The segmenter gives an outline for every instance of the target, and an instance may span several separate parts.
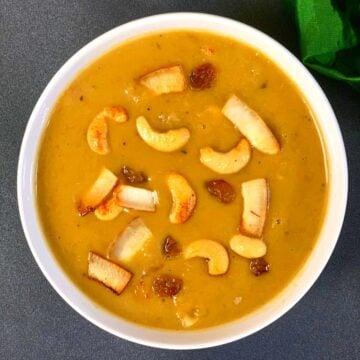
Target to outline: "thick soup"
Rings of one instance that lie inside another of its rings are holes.
[[[134,322],[155,327],[175,329],[195,329],[213,326],[240,318],[258,308],[278,294],[297,273],[312,250],[322,223],[327,196],[326,164],[320,137],[307,104],[292,82],[262,53],[231,39],[204,32],[176,31],[149,35],[123,44],[104,55],[78,75],[55,105],[39,151],[37,181],[37,194],[39,214],[46,237],[58,261],[75,284],[94,301],[113,313]]]

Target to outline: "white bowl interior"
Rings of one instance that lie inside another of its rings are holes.
[[[48,280],[64,300],[83,316],[101,328],[122,338],[139,343],[161,348],[180,349],[190,349],[214,346],[240,339],[255,332],[269,324],[284,314],[307,292],[323,270],[334,248],[340,232],[345,212],[347,197],[348,175],[346,157],[342,137],[333,111],[320,87],[303,65],[287,50],[268,36],[242,23],[212,15],[191,13],[174,13],[154,16],[134,21],[111,30],[93,41],[76,53],[54,76],[39,99],[32,113],[25,133],[19,158],[18,179],[18,198],[21,220],[28,243],[39,266]],[[293,281],[276,297],[258,310],[241,319],[221,326],[191,332],[161,330],[143,327],[114,316],[96,304],[86,296],[73,284],[60,267],[44,238],[37,216],[36,199],[36,164],[38,145],[55,101],[81,70],[110,49],[123,41],[149,32],[170,30],[183,29],[205,30],[233,38],[257,48],[281,68],[293,80],[304,96],[313,113],[324,142],[325,152],[327,156],[329,187],[328,208],[323,227],[315,247],[305,264]]]

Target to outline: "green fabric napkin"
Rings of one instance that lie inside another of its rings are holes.
[[[286,0],[287,4],[293,12],[299,28],[302,58],[304,64],[313,69],[325,75],[338,80],[347,82],[360,92],[360,0]]]

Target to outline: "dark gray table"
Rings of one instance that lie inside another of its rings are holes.
[[[27,121],[34,105],[47,83],[61,65],[82,46],[105,31],[136,18],[159,13],[178,11],[195,11],[213,13],[240,20],[267,33],[298,55],[296,31],[279,1],[251,0],[212,0],[144,1],[140,0],[118,1],[82,1],[0,0],[0,198],[0,359],[200,359],[360,359],[360,263],[359,259],[360,197],[360,169],[358,155],[360,148],[360,95],[347,86],[320,76],[315,75],[334,108],[344,136],[350,168],[350,189],[348,211],[341,237],[329,264],[310,292],[285,316],[262,331],[243,340],[221,347],[198,351],[169,351],[152,349],[121,340],[99,329],[82,318],[61,299],[47,282],[35,263],[25,240],[18,215],[16,192],[16,168],[20,144]]]

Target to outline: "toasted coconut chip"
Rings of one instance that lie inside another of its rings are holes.
[[[259,238],[262,236],[263,228],[265,223],[269,200],[269,189],[267,180],[263,178],[253,180],[242,183],[241,188],[241,192],[243,199],[243,206],[242,221],[240,226],[242,233]]]
[[[88,259],[88,274],[89,278],[96,280],[100,282],[104,285],[112,290],[118,295],[123,291],[128,284],[132,276],[130,272],[123,268],[119,265],[112,262],[98,255],[93,252],[89,252]]]
[[[128,261],[140,251],[141,251],[147,241],[151,239],[153,235],[149,228],[145,224],[141,218],[136,218],[129,223],[110,245],[108,249],[108,257],[115,260],[122,261]]]
[[[158,199],[156,191],[120,184],[113,193],[116,197],[118,205],[126,208],[144,211],[154,212],[156,209],[156,204],[158,203]]]
[[[178,224],[186,222],[191,216],[195,208],[197,199],[194,191],[186,179],[181,175],[177,173],[172,173],[167,176],[167,183],[172,197],[173,203],[171,211],[169,215],[169,219],[171,223]]]
[[[192,242],[186,247],[184,251],[184,255],[185,259],[190,259],[194,257],[200,257],[204,258],[208,260],[208,270],[210,275],[220,275],[226,273],[228,269],[229,265],[229,257],[227,252],[223,245],[216,241],[205,239],[201,239]]]
[[[254,110],[249,107],[235,95],[232,95],[228,100],[222,110],[222,113],[233,123],[255,148],[264,153],[269,154],[277,154],[280,150],[280,146],[277,140],[269,128],[264,121]]]
[[[141,84],[149,89],[156,95],[160,95],[164,94],[181,92],[185,90],[187,86],[186,83],[186,78],[182,69],[181,65],[175,65],[177,66],[166,67],[159,69],[142,76],[139,80]]]
[[[111,191],[117,183],[118,179],[111,171],[106,168],[102,168],[98,177],[88,191],[81,197],[80,203],[78,207],[78,211],[81,216],[86,215],[90,211],[96,208],[105,198]]]

